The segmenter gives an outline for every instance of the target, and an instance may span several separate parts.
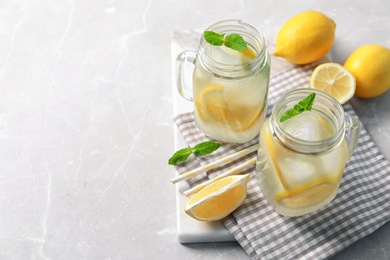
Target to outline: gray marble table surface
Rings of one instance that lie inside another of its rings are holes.
[[[169,181],[175,171],[166,161],[174,151],[173,137],[172,78],[170,48],[172,31],[186,29],[202,29],[219,20],[230,18],[239,18],[254,24],[272,39],[286,20],[297,13],[310,9],[322,11],[337,22],[336,40],[331,51],[334,61],[342,63],[354,49],[364,44],[375,43],[390,47],[390,2],[386,0],[355,0],[333,1],[288,0],[272,1],[257,0],[207,1],[172,0],[92,1],[65,1],[17,0],[13,1],[0,1],[0,259],[249,259],[237,242],[181,245],[176,238],[175,189]],[[390,160],[390,91],[379,97],[365,100],[353,98],[351,102],[362,122],[386,157]],[[333,259],[390,259],[390,222],[333,257]]]

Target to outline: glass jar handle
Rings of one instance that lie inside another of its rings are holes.
[[[192,83],[192,73],[190,77],[188,75],[188,68],[186,69],[183,65],[187,63],[192,64],[192,66],[195,66],[196,52],[192,51],[184,51],[177,56],[176,63],[176,79],[178,91],[182,97],[190,101],[194,100],[193,99],[192,90],[192,86],[188,86],[191,84],[185,82],[185,80],[189,78]],[[186,75],[186,71],[187,73],[187,78]]]
[[[356,116],[345,115],[345,135],[348,145],[349,153],[349,157],[351,157],[357,145],[361,126],[361,124],[359,120]]]

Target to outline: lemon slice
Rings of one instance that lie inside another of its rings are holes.
[[[244,50],[239,51],[241,52],[241,53],[252,60],[252,59],[256,58],[257,55],[252,49],[248,48]]]
[[[195,104],[199,107],[198,111],[203,119],[211,118],[216,121],[224,125],[229,125],[232,129],[241,130],[245,130],[249,128],[255,124],[258,120],[261,114],[262,110],[262,106],[250,106],[246,104],[242,104],[238,101],[230,97],[230,100],[226,100],[226,98],[223,93],[224,89],[221,85],[211,84],[203,90],[200,96],[200,102]]]
[[[307,184],[300,188],[280,192],[275,195],[275,199],[280,201],[280,203],[290,208],[302,208],[317,204],[326,199],[333,193],[334,193],[337,188],[337,181],[330,178],[323,178],[315,182]]]
[[[328,93],[336,99],[340,104],[344,104],[346,102],[351,99],[355,92],[356,86],[356,81],[354,76],[347,70],[342,66],[336,63],[326,63],[318,66],[313,72],[310,79],[310,87],[321,90]]]
[[[233,125],[237,125],[240,123],[235,118],[228,103],[226,102],[225,98],[222,93],[223,87],[220,85],[212,84],[203,90],[200,97],[201,103],[206,112],[217,121],[222,122],[226,124]]]
[[[191,198],[188,201],[184,209],[188,215],[195,219],[208,222],[222,219],[231,213],[241,205],[245,199],[247,194],[247,184],[250,178],[249,173],[244,175],[235,175],[226,177],[208,185],[197,193]]]
[[[276,147],[274,146],[276,145],[273,140],[273,138],[270,131],[266,131],[264,134],[265,136],[266,150],[269,156],[281,183],[281,184],[285,190],[289,189],[289,186],[286,181],[279,166],[278,165],[277,159],[278,157],[278,152]]]

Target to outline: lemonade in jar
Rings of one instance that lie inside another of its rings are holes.
[[[275,104],[271,117],[266,120],[261,130],[259,141],[260,146],[258,153],[256,168],[256,174],[262,193],[271,206],[279,213],[286,216],[300,216],[316,210],[324,206],[336,196],[346,163],[356,146],[357,140],[359,134],[360,124],[356,117],[346,115],[341,105],[329,95],[321,91],[310,89],[297,89],[287,93]]]
[[[261,32],[248,23],[238,20],[225,20],[208,27],[201,39],[199,48],[196,54],[186,51],[179,55],[178,60],[179,68],[184,61],[191,61],[195,65],[192,77],[192,95],[185,94],[185,89],[182,85],[179,76],[178,85],[179,91],[185,98],[193,100],[195,121],[199,129],[212,138],[227,142],[244,143],[251,140],[259,134],[260,128],[265,118],[270,71],[270,58],[266,46],[266,42]],[[229,41],[235,42],[237,34],[241,37],[247,48],[241,49],[229,45]],[[212,33],[211,37],[220,37],[221,43],[216,45],[210,44],[207,33]],[[177,74],[180,76],[180,69]]]

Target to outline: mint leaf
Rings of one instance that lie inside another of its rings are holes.
[[[283,122],[295,116],[300,114],[305,111],[311,111],[314,102],[315,96],[316,95],[314,92],[310,94],[302,100],[297,103],[293,108],[286,111],[280,118],[280,122]]]
[[[205,30],[204,35],[206,42],[210,43],[211,45],[220,46],[224,43],[224,34],[220,34],[210,31],[206,31]]]
[[[291,109],[287,111],[281,116],[280,121],[281,122],[283,122],[287,120],[292,118],[293,117],[298,115],[303,112],[300,112],[300,111],[293,109]]]
[[[248,48],[246,43],[242,36],[238,34],[230,34],[225,38],[224,43],[225,46],[238,51],[242,50],[246,50]]]
[[[192,150],[189,148],[183,148],[174,153],[172,157],[168,160],[168,164],[172,165],[176,165],[187,160],[190,155],[192,154]]]
[[[193,147],[195,148],[185,148],[181,149],[174,153],[172,157],[168,160],[168,164],[172,165],[176,165],[187,160],[189,158],[192,153],[198,156],[199,155],[204,155],[212,153],[220,147],[220,144],[215,142],[210,141],[206,141],[198,144]]]
[[[213,152],[219,148],[220,146],[220,144],[215,142],[210,141],[208,142],[204,142],[197,145],[192,149],[192,152],[196,155],[204,155],[209,154]]]
[[[248,48],[246,43],[242,36],[238,34],[231,34],[225,37],[225,34],[219,34],[215,32],[211,31],[205,31],[204,34],[205,41],[212,45],[218,46],[225,45],[225,46],[234,50],[240,51],[245,50]]]

